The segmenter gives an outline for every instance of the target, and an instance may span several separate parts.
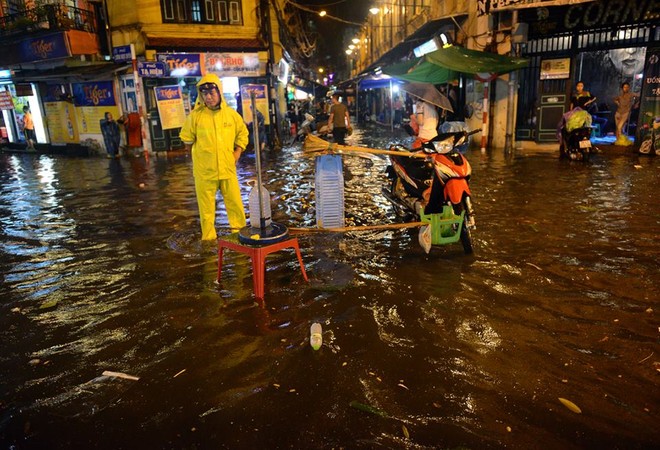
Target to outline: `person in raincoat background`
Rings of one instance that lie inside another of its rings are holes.
[[[120,118],[119,122],[114,120],[112,114],[109,112],[105,112],[104,119],[100,119],[100,127],[106,148],[108,158],[112,158],[119,157],[119,150],[121,138],[119,123],[123,123],[123,118]]]
[[[248,130],[241,116],[227,104],[222,95],[222,83],[216,74],[206,74],[197,84],[198,95],[194,108],[186,119],[180,135],[186,149],[192,151],[193,173],[203,241],[217,240],[217,235],[215,227],[216,197],[217,189],[221,191],[226,208],[229,225],[234,231],[246,226],[246,221],[237,174],[236,165],[248,142]]]

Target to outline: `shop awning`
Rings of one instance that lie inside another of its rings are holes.
[[[456,20],[463,20],[468,14],[456,14],[450,16],[428,21],[394,47],[383,54],[367,68],[364,72],[368,72],[380,66],[392,64],[408,56],[417,47],[431,39],[449,26],[456,28]]]
[[[440,67],[467,74],[488,73],[504,74],[516,70],[527,67],[529,60],[524,58],[518,58],[492,53],[466,49],[462,47],[454,45],[449,45],[422,56],[425,60]]]
[[[292,87],[313,95],[318,98],[325,97],[329,89],[325,86],[317,83],[313,81],[305,79],[297,78],[295,82],[291,82],[287,84]]]
[[[240,38],[202,38],[180,37],[163,36],[147,34],[147,47],[158,50],[169,51],[215,52],[220,51],[251,51],[266,50],[267,46],[258,39]]]
[[[383,75],[378,76],[374,75],[370,76],[364,77],[358,81],[359,90],[369,89],[389,87],[393,84],[402,84],[401,81],[391,77],[388,75],[383,76]]]
[[[429,62],[420,57],[414,60],[408,61],[381,68],[383,72],[397,79],[414,82],[422,82],[434,84],[444,84],[459,77],[457,73],[451,70]]]
[[[65,65],[45,70],[31,69],[27,69],[15,70],[12,79],[15,82],[59,81],[66,82],[100,81],[111,80],[116,74],[126,72],[132,67],[128,65],[119,65],[112,63],[104,63],[70,67]]]
[[[415,58],[405,62],[381,68],[383,72],[396,78],[407,81],[427,82],[434,84],[442,84],[456,78],[458,73],[473,74],[485,73],[490,74],[504,74],[527,66],[529,62],[527,59],[510,57],[509,56],[466,49],[460,46],[450,45],[427,54],[419,58]]]

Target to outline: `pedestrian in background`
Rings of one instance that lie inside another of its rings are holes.
[[[614,103],[618,106],[615,114],[616,134],[617,141],[624,141],[616,143],[627,144],[628,139],[621,139],[623,135],[623,128],[626,124],[630,116],[631,110],[636,107],[636,97],[630,91],[630,85],[627,81],[621,84],[621,94],[614,98]]]
[[[237,175],[236,166],[242,152],[248,144],[248,130],[241,116],[227,104],[222,95],[222,83],[216,74],[207,74],[197,83],[198,95],[194,108],[188,116],[180,133],[181,138],[187,151],[192,151],[193,173],[203,241],[214,241],[218,238],[215,226],[216,204],[216,192],[220,189],[226,208],[228,221],[231,228],[236,231],[246,226],[246,219]]]
[[[100,128],[104,141],[108,158],[117,158],[120,156],[119,152],[119,148],[121,140],[121,135],[118,122],[114,120],[112,114],[109,112],[105,112],[104,119],[100,119]]]
[[[335,93],[332,97],[332,105],[330,109],[330,113],[328,119],[328,126],[332,132],[335,143],[345,145],[345,137],[347,132],[350,127],[350,118],[347,107],[339,101],[340,95]]]
[[[25,137],[27,145],[26,150],[35,150],[36,136],[33,119],[31,113],[29,106],[26,104],[23,108],[24,117],[23,115],[23,130]]]
[[[419,148],[423,143],[431,140],[437,136],[437,130],[439,117],[435,106],[420,99],[415,106],[415,117],[419,127],[418,137],[412,145],[413,148]]]

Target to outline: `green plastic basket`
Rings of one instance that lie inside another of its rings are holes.
[[[430,214],[421,214],[420,220],[425,223],[429,223],[431,227],[432,239],[432,245],[439,245],[455,243],[460,240],[461,233],[464,222],[464,211],[458,216],[454,214],[453,209],[451,205],[444,205],[442,213]]]

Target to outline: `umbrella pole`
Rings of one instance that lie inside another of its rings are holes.
[[[484,83],[483,113],[482,118],[482,127],[481,150],[483,152],[485,152],[488,139],[488,122],[489,100],[489,80],[485,80]]]
[[[389,85],[390,83],[390,88],[389,92],[390,96],[390,121],[391,131],[395,130],[394,129],[393,112],[393,88],[392,81],[390,78]]]

